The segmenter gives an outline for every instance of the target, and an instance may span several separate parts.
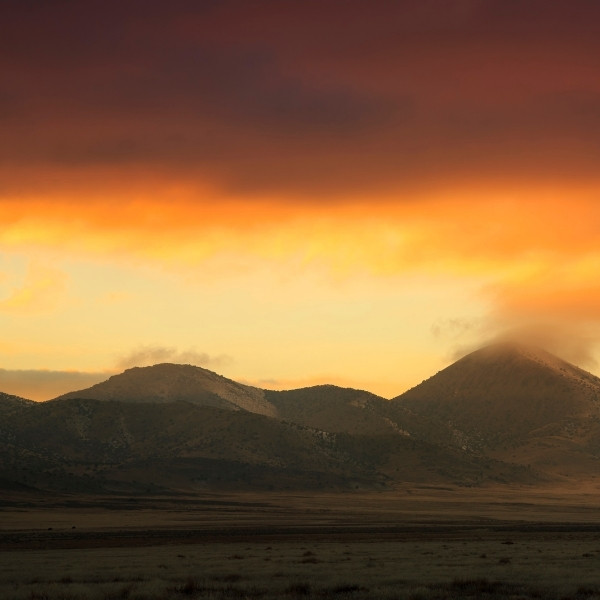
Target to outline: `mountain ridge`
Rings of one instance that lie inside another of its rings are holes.
[[[387,400],[367,391],[328,385],[277,391],[252,388],[197,366],[164,363],[148,367],[135,367],[84,390],[74,391],[41,404],[0,393],[0,478],[17,486],[75,489],[112,490],[187,489],[233,487],[248,489],[322,489],[385,488],[406,482],[475,485],[490,481],[521,484],[569,478],[585,479],[600,474],[600,378],[540,349],[514,344],[495,344],[472,352],[395,399]]]
[[[264,390],[236,382],[207,369],[191,365],[182,365],[170,363],[161,363],[148,367],[133,367],[88,388],[64,394],[50,401],[78,398],[102,400],[117,400],[146,403],[151,402],[158,403],[184,401],[231,410],[246,410],[259,414],[274,415],[275,410],[265,398]]]

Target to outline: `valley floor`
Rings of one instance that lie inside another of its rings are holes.
[[[115,600],[119,599],[222,598],[268,600],[279,598],[349,598],[363,600],[374,598],[600,598],[600,511],[596,486],[576,489],[443,488],[413,487],[390,493],[356,494],[205,494],[194,496],[139,498],[112,497],[1,498],[0,505],[0,598],[20,600]]]

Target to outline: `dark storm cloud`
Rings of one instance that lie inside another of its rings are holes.
[[[584,0],[569,2],[456,0],[452,2],[412,1],[194,2],[190,1],[42,2],[7,0],[0,6],[0,64],[5,74],[0,91],[0,119],[4,127],[0,161],[7,166],[56,166],[74,170],[83,165],[119,165],[142,164],[174,171],[178,176],[209,179],[226,188],[251,192],[275,191],[296,193],[333,192],[482,176],[510,177],[550,170],[569,176],[594,176],[595,168],[589,150],[595,151],[599,129],[600,5]]]

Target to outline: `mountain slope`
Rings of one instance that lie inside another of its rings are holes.
[[[367,435],[379,435],[394,433],[399,435],[420,437],[422,431],[430,432],[434,428],[437,441],[451,441],[449,430],[439,425],[433,426],[431,421],[392,404],[387,400],[366,391],[329,385],[323,385],[286,391],[263,390],[241,384],[204,369],[187,365],[160,364],[150,367],[129,369],[87,389],[68,393],[54,400],[79,399],[93,399],[107,401],[166,403],[184,401],[199,405],[231,410],[244,410],[328,432]]]
[[[182,365],[165,363],[147,367],[135,367],[127,370],[87,389],[67,393],[55,399],[87,399],[150,403],[164,403],[184,401],[200,405],[233,410],[245,410],[256,413],[273,416],[276,412],[273,406],[265,399],[263,390],[235,382],[206,369],[190,365]]]
[[[360,435],[327,432],[244,411],[225,410],[186,402],[162,403],[139,403],[78,399],[64,399],[35,404],[30,410],[18,412],[4,423],[3,450],[0,454],[0,479],[15,486],[71,491],[144,493],[157,490],[238,489],[380,489],[401,482],[457,483],[470,484],[488,480],[531,480],[530,474],[505,464],[465,453],[457,449],[445,448],[395,433]]]
[[[13,450],[0,455],[0,477],[28,485],[64,489],[86,487],[100,491],[126,489],[141,491],[147,488],[190,489],[201,487],[233,487],[262,489],[272,487],[312,488],[317,487],[347,487],[356,481],[375,486],[380,477],[354,466],[345,455],[336,451],[330,439],[319,432],[245,411],[224,410],[185,402],[147,404],[79,399],[66,399],[37,404],[32,410],[15,416],[6,426]]]
[[[423,415],[419,415],[398,404],[366,391],[329,385],[321,385],[285,391],[275,391],[265,390],[265,396],[277,410],[277,418],[333,433],[343,433],[366,436],[383,436],[392,435],[419,440],[435,440],[436,445],[453,446],[455,434],[452,429],[436,420]]]
[[[0,446],[1,448],[2,441],[6,439],[2,434],[3,432],[3,423],[14,415],[22,411],[26,411],[27,410],[36,404],[34,401],[8,394],[0,392]]]
[[[591,374],[544,351],[521,345],[504,343],[492,345],[469,354],[421,384],[391,401],[421,416],[430,416],[454,428],[470,448],[485,451],[488,455],[523,464],[530,464],[561,474],[597,468],[599,456],[597,437],[600,432],[600,379]]]
[[[30,405],[34,403],[34,401],[17,396],[0,392],[0,407]]]
[[[311,387],[282,391],[265,390],[265,397],[276,409],[277,418],[329,432],[344,432],[354,434],[385,434],[397,431],[397,425],[384,416],[382,408],[388,401],[374,394],[360,390],[329,385],[320,385]]]

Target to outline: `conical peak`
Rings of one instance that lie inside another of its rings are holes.
[[[505,365],[510,368],[527,367],[543,368],[558,374],[578,377],[597,379],[593,375],[538,346],[519,341],[509,340],[503,340],[488,345],[468,354],[454,364],[458,365],[468,362],[474,364],[488,365],[493,364],[498,367]]]

